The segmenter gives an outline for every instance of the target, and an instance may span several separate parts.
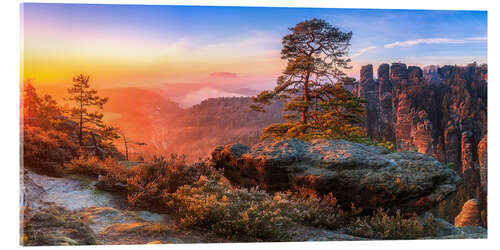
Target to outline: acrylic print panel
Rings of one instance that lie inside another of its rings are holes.
[[[65,245],[298,241],[388,240],[487,238],[487,60],[486,11],[453,11],[310,8],[60,4],[27,3],[22,5],[22,205],[22,245]]]

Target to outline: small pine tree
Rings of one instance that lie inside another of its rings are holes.
[[[112,142],[105,142],[113,139],[117,139],[118,135],[115,128],[107,125],[102,121],[103,114],[97,110],[103,109],[103,105],[107,103],[108,98],[102,98],[97,95],[97,90],[90,88],[89,77],[88,75],[81,74],[73,78],[73,87],[68,89],[69,96],[68,100],[73,102],[73,106],[70,110],[71,118],[79,123],[79,132],[78,137],[80,146],[84,144],[85,140],[90,140],[96,147],[99,143],[102,146],[107,146],[114,147]],[[84,138],[84,135],[88,135],[88,138]]]

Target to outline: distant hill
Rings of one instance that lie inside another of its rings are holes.
[[[132,155],[151,157],[158,154],[167,155],[172,153],[185,154],[189,161],[208,157],[212,149],[219,145],[233,143],[253,144],[259,141],[262,129],[271,123],[282,122],[282,103],[276,103],[268,107],[268,112],[262,113],[248,110],[252,101],[250,97],[231,97],[211,98],[189,108],[184,109],[178,104],[165,98],[156,91],[140,88],[114,88],[98,90],[100,95],[109,98],[109,102],[105,106],[105,117],[112,124],[123,130],[129,141],[134,142],[145,142],[146,146],[141,146],[131,143],[129,147]],[[123,142],[120,138],[116,143],[118,147],[123,149]]]
[[[128,136],[137,140],[144,140],[154,135],[151,133],[157,124],[165,124],[184,110],[176,103],[168,100],[151,90],[140,88],[113,88],[111,89],[100,89],[98,92],[100,96],[108,97],[109,101],[105,105],[105,119],[108,119],[114,125],[124,130]]]
[[[208,99],[183,111],[180,115],[171,125],[168,129],[167,140],[171,144],[167,147],[167,151],[172,151],[186,154],[190,160],[195,160],[200,157],[208,157],[211,151],[218,145],[233,143],[239,143],[250,145],[259,142],[262,129],[272,123],[283,122],[282,111],[283,106],[280,102],[269,106],[268,112],[264,113],[249,111],[249,107],[252,101],[250,97],[223,97]]]

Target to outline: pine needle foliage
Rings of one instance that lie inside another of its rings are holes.
[[[297,138],[308,140],[317,138],[344,139],[361,140],[364,136],[364,132],[359,126],[365,114],[364,105],[365,101],[357,97],[344,87],[355,84],[355,79],[347,77],[343,71],[351,68],[349,64],[351,60],[347,56],[352,32],[344,32],[321,19],[313,19],[304,21],[289,29],[291,33],[283,37],[281,54],[281,58],[287,61],[287,66],[278,79],[276,87],[272,90],[265,90],[253,98],[253,103],[250,107],[253,111],[265,112],[264,105],[268,105],[279,99],[286,102],[284,109],[284,117],[288,122],[272,124],[263,130],[262,139],[270,138],[274,139]]]

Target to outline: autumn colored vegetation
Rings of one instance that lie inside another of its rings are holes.
[[[94,106],[93,100],[99,99],[95,90],[89,90],[89,85],[80,85],[82,96],[78,95],[77,99],[81,102],[76,104],[79,108],[69,108],[61,106],[49,95],[39,96],[31,81],[26,81],[23,86],[21,135],[23,166],[44,174],[59,176],[63,174],[62,168],[64,164],[77,157],[95,156],[104,159],[108,157],[122,157],[112,142],[116,136],[113,128],[104,124],[102,120],[102,115],[97,111],[89,112],[88,108]],[[79,79],[75,78],[76,82],[73,89],[77,89]],[[102,100],[97,107],[102,108]]]

